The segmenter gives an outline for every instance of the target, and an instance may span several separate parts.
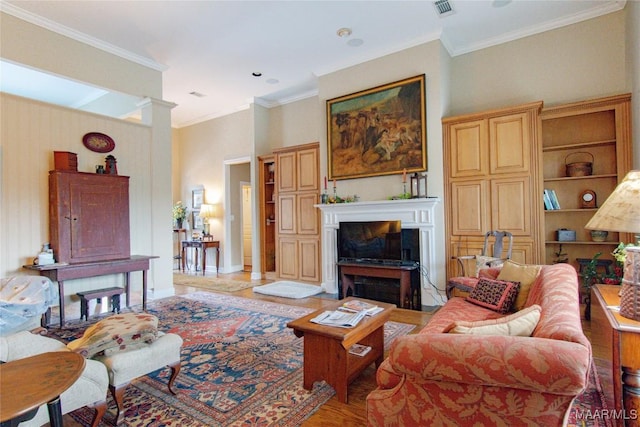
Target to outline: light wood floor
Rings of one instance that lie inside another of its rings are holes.
[[[327,426],[346,427],[366,425],[366,396],[376,388],[375,373],[375,366],[371,365],[349,386],[348,397],[348,404],[340,403],[335,396],[333,397],[306,421],[301,425],[306,426]],[[296,300],[256,294],[250,289],[227,293],[237,296],[274,302],[284,304],[302,306],[319,309],[330,303],[330,299],[314,297]],[[430,313],[401,309],[395,309],[391,316],[392,321],[416,325],[412,333],[420,331],[427,323],[431,317]],[[72,319],[79,315],[79,303],[67,304],[65,312],[67,318]],[[174,285],[176,296],[193,292],[202,291],[205,289]],[[228,274],[222,274],[218,277],[240,280],[250,280],[250,274],[243,272]],[[591,334],[591,323],[583,319],[583,329],[588,338]],[[141,299],[139,295],[132,294],[132,304],[140,303]],[[69,420],[69,425],[73,426],[77,425],[65,415],[65,426]],[[102,309],[98,306],[91,308],[91,312]],[[260,284],[272,282],[269,280],[261,280]]]

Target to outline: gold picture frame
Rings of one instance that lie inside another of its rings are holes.
[[[427,171],[426,133],[425,79],[424,74],[326,101],[327,126],[328,164],[330,179],[345,179],[396,174],[405,172],[418,172]]]

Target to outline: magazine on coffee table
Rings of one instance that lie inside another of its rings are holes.
[[[382,307],[362,301],[358,300],[351,300],[344,303],[339,309],[345,311],[356,313],[364,311],[366,315],[371,316],[376,314],[384,310]]]
[[[365,311],[354,313],[337,310],[335,311],[325,311],[319,315],[309,320],[314,323],[330,326],[334,326],[348,328],[356,326],[366,315]]]

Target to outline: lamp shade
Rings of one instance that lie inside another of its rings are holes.
[[[596,213],[586,225],[584,228],[592,230],[603,230],[633,233],[640,233],[640,170],[633,170],[628,173],[623,180],[610,195]]]
[[[202,204],[200,210],[199,216],[206,219],[210,218],[215,217],[216,213],[216,210],[214,205],[208,204]]]

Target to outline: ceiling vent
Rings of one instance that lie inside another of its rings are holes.
[[[455,12],[452,7],[449,1],[450,0],[438,0],[434,2],[434,7],[435,7],[439,17],[445,17],[454,14]]]

